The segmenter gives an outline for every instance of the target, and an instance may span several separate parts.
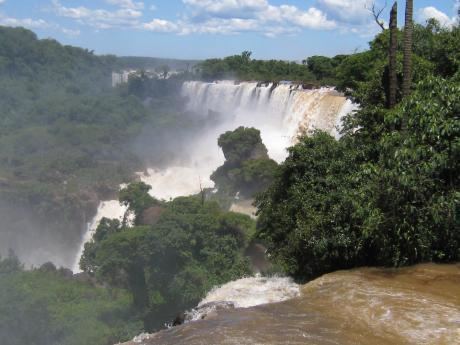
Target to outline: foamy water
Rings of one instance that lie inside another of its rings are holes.
[[[275,304],[263,304],[248,308],[226,309],[217,309],[210,317],[198,322],[193,322],[154,334],[140,342],[145,345],[197,345],[208,344],[231,345],[252,345],[256,344],[273,345],[283,344],[298,345],[312,344],[319,345],[448,345],[459,344],[460,334],[460,265],[438,265],[430,264],[400,269],[388,269],[366,268],[337,272],[326,275],[301,287],[301,295]],[[222,295],[233,296],[233,291]]]
[[[292,278],[280,277],[266,277],[256,276],[254,277],[248,277],[233,281],[211,290],[203,300],[199,303],[197,307],[186,313],[186,322],[201,320],[208,317],[218,310],[233,308],[245,308],[288,300],[300,296],[300,286],[293,282]]]
[[[151,193],[155,197],[166,200],[179,196],[199,193],[200,187],[211,188],[215,185],[208,177],[224,162],[224,157],[217,145],[218,138],[222,133],[235,129],[240,126],[255,127],[261,131],[261,136],[270,157],[278,162],[282,162],[287,156],[287,148],[295,143],[299,134],[309,132],[315,129],[322,129],[337,137],[337,129],[343,116],[356,109],[355,105],[331,88],[324,88],[313,90],[303,90],[299,85],[279,85],[275,87],[271,84],[263,85],[248,82],[236,84],[232,81],[222,81],[214,83],[194,82],[184,82],[181,95],[188,99],[187,109],[198,118],[210,120],[215,125],[207,127],[205,132],[187,146],[182,153],[185,158],[164,169],[149,169],[147,174],[139,173],[141,180],[152,186]]]

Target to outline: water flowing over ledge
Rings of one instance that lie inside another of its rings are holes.
[[[259,275],[254,277],[249,277],[230,282],[219,287],[216,287],[208,293],[206,297],[199,303],[197,307],[188,313],[188,321],[194,321],[206,318],[216,310],[220,309],[235,308],[247,308],[259,305],[280,302],[300,296],[300,286],[293,282],[292,278],[282,277],[263,277]]]
[[[145,334],[135,342],[129,342],[125,345],[143,344],[180,345],[216,344],[227,345],[235,344],[246,345],[260,344],[269,345],[287,344],[294,345],[314,344],[319,345],[362,345],[427,344],[448,345],[457,344],[460,337],[460,265],[444,265],[426,264],[407,268],[395,269],[364,268],[328,274],[301,287],[300,296],[279,303],[267,304],[241,309],[220,309],[207,319],[189,323],[150,335]]]

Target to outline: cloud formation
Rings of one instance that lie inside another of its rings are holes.
[[[374,0],[315,0],[313,6],[302,8],[292,5],[284,4],[274,5],[268,0],[182,0],[184,9],[177,19],[149,18],[149,11],[157,7],[145,6],[144,1],[126,0],[103,0],[107,5],[114,6],[107,9],[64,6],[60,0],[52,0],[54,12],[59,16],[72,19],[81,24],[99,29],[124,28],[163,33],[172,33],[180,35],[185,35],[198,33],[207,34],[236,34],[248,32],[259,33],[269,37],[294,34],[306,29],[311,30],[329,30],[336,29],[342,32],[350,32],[362,35],[374,35],[378,29],[373,22],[369,9]],[[426,7],[419,10],[419,19],[423,21],[429,18],[436,18],[443,26],[452,26],[455,20],[433,7]],[[376,1],[377,5],[382,5],[382,1]]]
[[[6,26],[17,27],[21,26],[24,27],[32,29],[38,29],[49,28],[51,25],[44,20],[42,19],[37,19],[37,20],[29,18],[21,18],[23,19],[8,17],[1,14],[0,15],[0,25]]]
[[[60,16],[70,18],[75,20],[81,24],[88,25],[100,29],[108,29],[116,27],[134,27],[140,25],[140,19],[143,15],[142,11],[125,6],[127,4],[135,4],[130,1],[112,0],[106,0],[116,3],[120,6],[120,3],[126,4],[113,11],[102,9],[90,9],[84,6],[74,7],[67,7],[61,4],[59,0],[52,0],[55,13]]]
[[[111,5],[118,6],[122,8],[124,8],[134,10],[140,10],[144,9],[144,3],[142,2],[136,2],[132,0],[105,0],[105,2]]]
[[[437,9],[435,7],[429,6],[430,7],[421,8],[418,12],[418,18],[421,22],[425,22],[430,19],[433,18],[437,20],[440,24],[442,26],[447,27],[451,27],[455,24],[456,20],[455,18],[450,18],[448,15]]]
[[[368,9],[372,4],[372,0],[318,0],[318,7],[328,14],[331,18],[339,22],[349,24],[364,24],[370,21],[370,13]]]
[[[117,7],[113,10],[101,9],[92,9],[83,6],[75,7],[64,6],[59,0],[52,0],[54,11],[57,15],[73,19],[79,23],[100,29],[119,28],[131,28],[156,32],[174,33],[184,35],[195,33],[232,34],[247,32],[256,32],[269,36],[273,36],[281,34],[292,34],[302,29],[329,30],[337,27],[336,21],[329,19],[326,13],[315,7],[303,9],[290,5],[283,5],[275,6],[270,4],[268,0],[182,0],[185,10],[179,19],[173,21],[160,18],[155,18],[148,20],[144,19],[144,3],[131,0],[105,0],[105,2]]]

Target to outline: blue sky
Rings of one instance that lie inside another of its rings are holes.
[[[329,56],[367,49],[367,43],[379,29],[366,7],[373,0],[0,0],[0,25],[15,26],[24,26],[33,30],[42,38],[54,38],[62,43],[84,47],[101,54],[166,57],[199,59],[237,54],[245,50],[251,50],[255,58],[265,59],[269,58],[299,60],[308,56],[321,54]],[[415,0],[415,20],[423,23],[427,18],[435,17],[446,26],[452,25],[456,17],[456,0]],[[399,0],[400,20],[402,25],[405,1]],[[389,5],[381,19],[388,20]],[[386,0],[376,0],[377,6],[382,6]]]

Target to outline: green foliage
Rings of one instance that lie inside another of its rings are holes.
[[[458,176],[460,157],[460,89],[458,85],[458,51],[452,47],[459,46],[458,26],[451,30],[441,29],[431,21],[426,27],[416,26],[415,31],[414,82],[412,95],[392,110],[385,109],[385,75],[387,32],[381,34],[372,42],[370,51],[352,55],[343,60],[338,76],[343,82],[342,87],[360,103],[361,109],[347,117],[342,138],[337,141],[325,133],[318,132],[309,138],[305,137],[289,151],[289,156],[279,169],[271,187],[256,199],[259,212],[257,236],[267,243],[270,256],[287,271],[300,278],[309,278],[338,269],[367,265],[399,266],[428,261],[458,261],[460,256],[460,181]]]
[[[345,144],[337,141],[327,133],[317,132],[311,137],[303,137],[300,143],[289,149],[289,157],[281,164],[274,183],[269,189],[255,200],[259,210],[258,237],[267,242],[269,251],[273,258],[281,264],[288,273],[303,277],[310,277],[336,269],[349,267],[358,263],[363,240],[360,233],[362,220],[356,209],[358,203],[352,198],[357,185],[350,176],[354,169],[355,153],[347,150]]]
[[[93,241],[86,245],[81,264],[82,269],[112,286],[125,287],[131,292],[135,308],[143,315],[144,324],[147,330],[157,329],[165,322],[174,318],[175,314],[193,306],[214,286],[240,277],[249,273],[249,264],[243,253],[255,230],[255,223],[247,216],[222,211],[215,202],[203,202],[199,196],[179,198],[161,205],[165,210],[154,225],[119,228],[115,223],[102,222],[98,228]],[[148,189],[137,182],[127,187],[119,197],[124,197],[130,191],[128,202],[130,209],[135,205],[136,214],[140,214],[152,205],[144,200],[149,200]]]
[[[130,184],[119,192],[119,201],[123,204],[128,207],[128,210],[134,213],[135,219],[135,223],[138,224],[143,211],[152,206],[159,204],[159,202],[148,193],[151,187],[143,182],[136,182]]]
[[[118,289],[109,290],[63,276],[59,271],[52,272],[40,270],[25,271],[19,270],[6,273],[2,270],[0,274],[0,333],[2,337],[2,343],[10,345],[22,344],[51,345],[112,344],[130,339],[134,335],[141,331],[142,325],[133,319],[130,297],[126,292]],[[0,260],[0,267],[4,266],[6,260]]]
[[[205,80],[210,80],[236,78],[242,80],[272,81],[277,82],[283,80],[290,80],[302,82],[313,82],[315,78],[306,66],[293,62],[277,60],[257,60],[251,59],[251,53],[246,51],[239,55],[230,56],[223,59],[208,59],[198,65],[200,72],[200,76]]]
[[[116,88],[111,87],[111,72],[120,68],[120,62],[114,56],[98,56],[87,50],[62,45],[50,39],[40,40],[27,29],[0,27],[0,108],[2,112],[0,119],[0,200],[8,200],[7,207],[0,205],[0,214],[9,214],[9,208],[23,210],[30,218],[34,228],[42,234],[49,234],[50,238],[67,248],[79,242],[82,224],[100,199],[114,197],[121,183],[132,179],[132,174],[144,168],[139,152],[134,149],[133,143],[147,127],[154,133],[177,127],[181,104],[176,94],[182,79],[164,80],[139,80],[135,78],[126,85]],[[31,236],[17,220],[13,219],[2,225],[19,240],[40,236],[35,234]],[[144,146],[153,146],[151,142],[160,141],[153,133],[146,142]],[[163,143],[174,141],[164,137]]]
[[[277,163],[268,157],[267,150],[261,139],[260,131],[254,128],[248,128],[240,127],[233,131],[229,131],[221,135],[218,140],[218,145],[221,147],[226,159],[225,163],[220,167],[211,175],[211,179],[215,182],[219,192],[231,196],[238,192],[245,196],[251,197],[251,196],[267,187],[272,180],[274,171],[277,167]]]
[[[348,57],[345,55],[338,55],[332,58],[321,56],[315,56],[309,57],[306,61],[308,68],[315,76],[318,81],[328,82],[332,84],[336,84],[336,75],[338,66]]]
[[[218,144],[221,148],[227,161],[231,164],[237,164],[245,160],[260,158],[268,158],[267,150],[263,144],[260,135],[260,131],[254,128],[239,127],[233,131],[229,131],[221,135],[218,139]]]

